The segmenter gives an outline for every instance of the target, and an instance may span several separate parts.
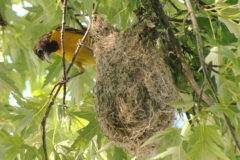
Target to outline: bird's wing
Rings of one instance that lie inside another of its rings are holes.
[[[67,31],[79,34],[83,35],[86,33],[84,31],[73,28],[69,27],[65,27],[65,31]],[[56,30],[61,30],[61,26],[60,26],[55,29]]]

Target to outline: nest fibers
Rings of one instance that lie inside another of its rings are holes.
[[[109,24],[98,15],[94,15],[91,30],[94,41],[93,48],[96,59],[97,68],[96,85],[94,89],[95,107],[102,132],[109,139],[117,145],[127,150],[134,155],[148,157],[152,155],[162,144],[157,143],[141,147],[141,145],[157,132],[171,126],[175,120],[174,111],[176,111],[165,103],[175,101],[178,97],[178,93],[173,83],[169,67],[164,63],[162,50],[156,47],[154,40],[157,35],[154,31],[153,27],[148,27],[149,25],[143,22],[137,24],[125,31],[120,32]]]

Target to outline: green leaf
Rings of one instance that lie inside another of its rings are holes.
[[[21,95],[21,94],[17,87],[15,86],[15,82],[5,74],[1,72],[0,73],[0,85],[2,85],[7,88],[11,91],[12,91],[19,95],[20,97]]]
[[[224,113],[230,118],[231,122],[232,122],[236,121],[234,120],[236,115],[236,112],[240,112],[237,110],[234,111],[233,107],[224,105],[222,104],[216,104],[206,109],[208,111]]]
[[[22,108],[18,110],[21,112],[21,116],[23,116],[23,117],[22,119],[18,121],[18,126],[17,124],[16,132],[22,131],[24,128],[30,124],[31,124],[32,120],[32,116],[33,116],[31,112],[29,110],[25,109],[22,109]]]
[[[82,1],[82,2],[84,5],[85,9],[86,9],[88,14],[90,17],[91,18],[93,7],[93,2],[95,1],[91,0],[86,0],[88,1]]]
[[[114,153],[116,154],[113,155],[113,159],[115,159],[118,160],[116,159],[121,160],[127,160],[128,158],[126,154],[123,150],[123,149],[116,147],[114,147]]]
[[[89,123],[83,128],[78,131],[79,136],[77,138],[73,144],[74,147],[77,147],[82,145],[83,148],[86,148],[88,145],[90,141],[94,136],[99,134],[100,132],[100,128],[98,124],[96,119],[96,115],[94,111],[93,112],[93,108],[88,107],[86,108],[82,108],[82,111],[78,112],[73,112],[70,114],[77,116],[77,117],[85,119],[89,121]]]
[[[43,88],[50,83],[55,79],[58,79],[60,77],[62,68],[61,69],[62,65],[61,60],[59,57],[55,57],[55,59],[54,63],[50,65],[47,69],[49,72],[46,77],[46,78],[42,87]]]
[[[213,50],[212,52],[217,54],[225,56],[229,58],[237,58],[235,56],[229,48],[223,47],[221,48],[218,49],[220,50]]]
[[[186,94],[180,93],[180,95],[182,99],[180,100],[178,100],[174,102],[166,103],[169,105],[173,107],[178,109],[183,108],[184,113],[185,112],[192,108],[193,107],[195,103],[192,98],[192,95],[188,94]]]
[[[157,133],[146,141],[142,146],[143,147],[149,144],[153,143],[157,143],[163,141],[168,144],[170,145],[174,145],[174,144],[176,145],[180,143],[181,139],[180,130],[175,128],[168,128],[164,130]]]
[[[150,158],[154,160],[156,159],[163,158],[169,155],[173,156],[172,157],[172,160],[190,160],[190,159],[184,150],[181,145],[180,146],[176,146],[170,147],[167,149],[167,151],[161,153],[156,156],[155,156],[152,158]]]
[[[78,133],[79,135],[75,141],[74,140],[73,147],[80,147],[80,146],[84,148],[87,147],[87,146],[92,138],[97,134],[100,132],[100,128],[97,122],[92,122],[90,123],[85,127],[84,128],[79,130]]]
[[[189,155],[191,159],[201,160],[208,159],[214,160],[215,159],[217,160],[218,158],[217,157],[228,159],[227,157],[220,146],[224,147],[224,142],[222,138],[217,131],[217,128],[213,126],[208,126],[204,124],[201,124],[201,126],[194,127],[193,130],[194,130],[193,134],[190,135],[190,138],[189,143],[191,143],[191,146],[189,146],[191,149],[189,153],[187,154]],[[218,154],[219,151],[223,152],[221,153],[223,154]]]
[[[221,21],[228,27],[229,31],[235,35],[235,37],[239,38],[240,36],[240,25],[232,21],[233,20],[226,19],[219,17],[220,22]]]
[[[212,143],[209,145],[209,150],[215,154],[215,155],[224,160],[230,160],[222,151],[216,144]]]
[[[85,98],[87,98],[92,95],[91,90],[93,89],[95,82],[94,83],[95,71],[95,67],[88,67],[83,75],[81,75],[73,79],[68,83],[70,94],[70,96],[73,98],[71,99],[73,104],[79,104],[80,102],[85,100]],[[76,72],[72,73],[74,74],[78,73]]]
[[[210,111],[219,112],[226,112],[227,111],[227,107],[225,105],[221,104],[216,104],[206,109],[206,111]]]

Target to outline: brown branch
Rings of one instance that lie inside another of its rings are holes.
[[[189,13],[187,13],[184,18],[182,25],[183,27],[184,35],[186,38],[187,40],[188,38],[188,37],[186,33],[185,25],[188,17],[189,15]]]
[[[196,93],[197,92],[193,91],[192,96],[195,103],[196,100]],[[195,116],[196,115],[195,106],[195,104],[192,108],[193,115]]]
[[[189,112],[186,112],[186,114],[188,121],[191,126],[193,126],[193,125],[190,114]]]
[[[207,68],[211,71],[215,72],[215,73],[219,74],[221,73],[212,67],[216,67],[216,65],[212,65],[206,64]]]
[[[200,30],[198,26],[197,22],[193,9],[191,5],[190,0],[185,0],[188,10],[190,14],[191,20],[193,25],[193,29],[195,33],[196,36],[197,48],[198,53],[201,65],[203,69],[204,77],[206,78],[209,85],[213,93],[214,97],[216,100],[217,101],[218,101],[217,94],[213,84],[212,81],[211,81],[206,68],[203,52],[202,46],[202,42],[200,34]]]
[[[80,72],[76,74],[67,78],[67,82],[72,79],[84,73],[85,72]]]
[[[69,66],[68,67],[67,72],[66,70],[66,74],[68,74],[70,70],[73,65],[73,63],[78,55],[80,50],[83,45],[84,47],[84,41],[86,40],[88,33],[90,29],[91,24],[90,24],[87,29],[87,30],[84,35],[84,37],[80,40],[79,40],[77,48],[74,54],[74,57],[73,57],[71,62]]]
[[[200,8],[204,10],[205,9],[210,9],[212,8],[201,0],[193,0],[193,1],[196,5],[197,9]],[[216,10],[211,10],[211,12],[216,12]]]
[[[170,0],[167,1],[175,8],[177,12],[180,12],[180,9]]]
[[[3,28],[7,26],[8,24],[3,18],[1,13],[1,9],[0,12],[0,26],[4,27]]]
[[[48,117],[50,111],[52,107],[59,92],[62,86],[62,84],[60,84],[57,90],[51,100],[46,111],[41,123],[42,129],[42,136],[43,148],[44,152],[45,160],[48,160],[47,148],[46,143],[46,131],[45,129],[46,125],[46,121]]]
[[[65,0],[63,1],[62,10],[63,14],[62,16],[62,20],[61,35],[61,40],[62,52],[62,56],[63,72],[63,81],[66,81],[67,76],[66,75],[66,69],[65,54],[64,38],[65,27],[66,21],[65,23],[66,17],[66,12],[67,4],[67,0]],[[66,82],[62,85],[64,85],[63,94],[63,105],[65,105],[66,89]]]
[[[54,86],[49,95],[50,95],[50,98],[52,96],[54,92],[57,87],[58,86],[63,83],[61,81],[60,79]]]
[[[80,72],[72,76],[68,77],[67,78],[64,82],[63,79],[60,79],[54,86],[49,95],[52,96],[54,92],[57,87],[58,86],[68,82],[72,79],[84,73],[85,72]]]
[[[182,66],[182,70],[185,77],[190,84],[194,91],[199,95],[200,95],[201,90],[196,82],[194,78],[193,73],[189,67],[186,63],[184,58],[183,56],[177,40],[174,34],[170,28],[170,25],[167,17],[160,2],[157,0],[151,0],[152,4],[152,7],[154,11],[157,15],[164,26],[164,27],[168,29],[169,40],[170,40],[173,47],[174,51],[177,55],[180,61]],[[213,103],[213,102],[207,95],[203,93],[202,95],[202,99],[209,105],[212,105]]]
[[[185,51],[190,55],[195,56],[196,55],[194,51],[193,52],[189,46],[181,45],[181,49],[182,47],[183,51]]]
[[[180,19],[169,17],[168,18],[169,21],[177,22],[181,23],[184,22],[184,19]],[[190,20],[185,20],[185,22],[190,22]]]
[[[206,67],[204,60],[202,45],[201,41],[200,30],[198,26],[194,12],[190,2],[190,0],[185,0],[188,10],[190,14],[193,26],[193,30],[194,30],[196,35],[197,47],[200,61],[201,65],[203,68],[204,77],[206,78],[209,85],[212,91],[217,103],[220,103],[219,98],[218,100],[217,94],[212,82],[211,81],[209,76],[208,75]],[[238,149],[240,151],[240,144],[237,138],[236,139],[235,128],[231,123],[230,120],[225,113],[223,113],[224,117],[225,120],[230,130],[231,134]]]
[[[77,76],[78,75],[83,74],[81,73],[78,74],[73,76],[68,79],[65,80],[65,82],[62,82],[63,78],[63,76],[60,81],[55,85],[50,94],[54,93],[53,92],[56,88],[58,85],[58,88],[54,95],[51,99],[41,123],[42,130],[42,134],[43,148],[44,152],[45,160],[48,160],[47,148],[46,143],[46,129],[45,131],[46,125],[46,121],[50,112],[51,109],[59,92],[63,85],[65,83],[69,80]],[[85,40],[86,40],[91,24],[89,24],[89,26],[87,30],[84,35],[84,36],[80,41],[79,39],[78,45],[75,51],[74,56],[66,72],[66,76],[68,75],[74,63],[76,58],[79,53],[80,50],[83,45]]]
[[[235,133],[236,133],[235,127],[231,124],[230,120],[224,112],[223,114],[225,119],[228,127],[230,130],[231,134],[233,138],[237,148],[238,148],[239,151],[240,149],[240,145]]]
[[[203,91],[205,86],[207,82],[206,78],[204,78],[203,85],[202,83],[201,90],[198,101],[198,109],[200,112],[202,108],[201,103]]]
[[[80,16],[85,16],[82,14],[74,14],[75,17]]]
[[[42,129],[42,134],[43,148],[44,152],[45,160],[48,160],[48,156],[46,142],[46,131],[45,129],[46,125],[46,121],[48,117],[50,111],[60,90],[62,87],[63,84],[64,86],[63,101],[63,105],[65,105],[66,87],[66,82],[62,83],[60,83],[58,82],[54,87],[51,92],[50,94],[51,96],[58,85],[58,88],[51,100],[46,111],[41,123]],[[66,12],[67,0],[64,0],[62,8],[63,12],[62,20],[61,37],[62,55],[63,73],[63,81],[67,80],[66,79],[66,71],[65,56],[64,39],[65,23],[66,16]]]
[[[81,22],[80,22],[76,16],[75,17],[75,18],[71,16],[72,19],[76,21],[79,26],[80,26],[81,30],[86,31],[87,28],[83,26]]]

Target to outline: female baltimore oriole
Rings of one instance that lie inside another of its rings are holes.
[[[62,57],[61,36],[61,28],[59,27],[45,34],[36,40],[34,46],[34,52],[40,59],[48,62],[51,63],[49,56],[52,52],[56,52],[54,53]],[[64,35],[65,57],[67,61],[71,62],[72,59],[76,50],[78,41],[83,38],[84,34],[85,33],[81,31],[73,28],[66,28],[64,34]],[[88,48],[84,46],[80,49],[80,51],[76,59],[74,65],[78,68],[80,72],[84,72],[86,70],[81,66],[84,65],[95,65],[95,62],[94,55],[91,49]],[[86,45],[91,45],[92,41],[89,37],[86,41]]]

